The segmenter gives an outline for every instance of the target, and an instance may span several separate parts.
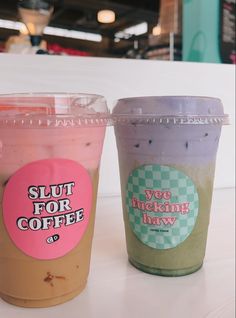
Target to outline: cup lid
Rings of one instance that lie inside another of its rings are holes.
[[[134,123],[139,124],[195,124],[229,124],[229,116],[224,113],[223,106],[221,100],[217,98],[192,96],[149,96],[147,97],[138,97],[119,99],[113,110],[112,117],[114,124],[130,124]]]
[[[73,93],[23,93],[21,94],[12,94],[0,95],[0,128],[6,127],[13,128],[58,128],[69,127],[92,126],[108,126],[111,122],[110,114],[104,97],[100,95]]]

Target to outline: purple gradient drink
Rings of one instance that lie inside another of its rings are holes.
[[[222,105],[219,99],[200,97],[142,97],[123,99],[119,100],[113,111],[113,118],[115,122],[115,130],[119,159],[124,218],[128,256],[131,263],[136,267],[144,271],[154,274],[168,276],[179,276],[189,274],[196,271],[202,266],[205,253],[213,186],[216,156],[222,125],[227,123],[228,117],[224,114]]]

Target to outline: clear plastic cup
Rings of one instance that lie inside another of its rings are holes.
[[[0,294],[3,299],[12,304],[27,307],[45,307],[62,303],[79,294],[85,287],[89,270],[96,204],[99,168],[106,126],[109,122],[109,115],[105,100],[102,96],[83,94],[36,94],[0,95],[0,198],[1,202],[0,227]]]
[[[222,103],[219,99],[204,97],[175,97],[168,96],[164,97],[143,97],[122,99],[117,102],[112,115],[115,126],[115,130],[119,160],[124,222],[125,226],[127,249],[129,260],[136,267],[148,273],[166,276],[177,276],[186,275],[196,271],[202,266],[205,253],[213,187],[216,156],[222,125],[228,123],[228,116],[224,114]]]

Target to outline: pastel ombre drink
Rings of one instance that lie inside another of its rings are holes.
[[[189,274],[197,270],[202,266],[205,252],[214,178],[216,156],[222,125],[228,122],[228,116],[224,115],[222,102],[218,99],[203,97],[149,97],[120,99],[113,111],[113,118],[115,122],[115,130],[119,159],[124,221],[125,225],[127,248],[129,260],[134,266],[149,273],[167,276],[177,276]]]
[[[0,219],[0,294],[3,299],[13,304],[26,307],[45,307],[65,302],[80,293],[85,287],[89,270],[96,204],[99,167],[106,126],[109,121],[108,110],[103,96],[80,94],[20,94],[18,95],[0,95],[0,198],[1,202]]]

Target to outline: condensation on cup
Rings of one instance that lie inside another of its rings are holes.
[[[105,100],[102,96],[85,94],[36,94],[0,95],[0,198],[1,202],[0,227],[0,294],[3,299],[12,304],[27,307],[45,307],[59,304],[68,300],[79,294],[85,287],[89,270],[96,204],[99,168],[106,126],[111,122]]]
[[[190,274],[201,268],[205,253],[214,179],[216,155],[222,126],[228,123],[228,116],[224,114],[222,103],[219,99],[206,97],[176,96],[167,96],[161,97],[148,97],[126,98],[118,101],[112,115],[114,123],[119,160],[124,222],[125,228],[128,257],[130,262],[137,268],[149,273],[166,276],[178,276]]]

